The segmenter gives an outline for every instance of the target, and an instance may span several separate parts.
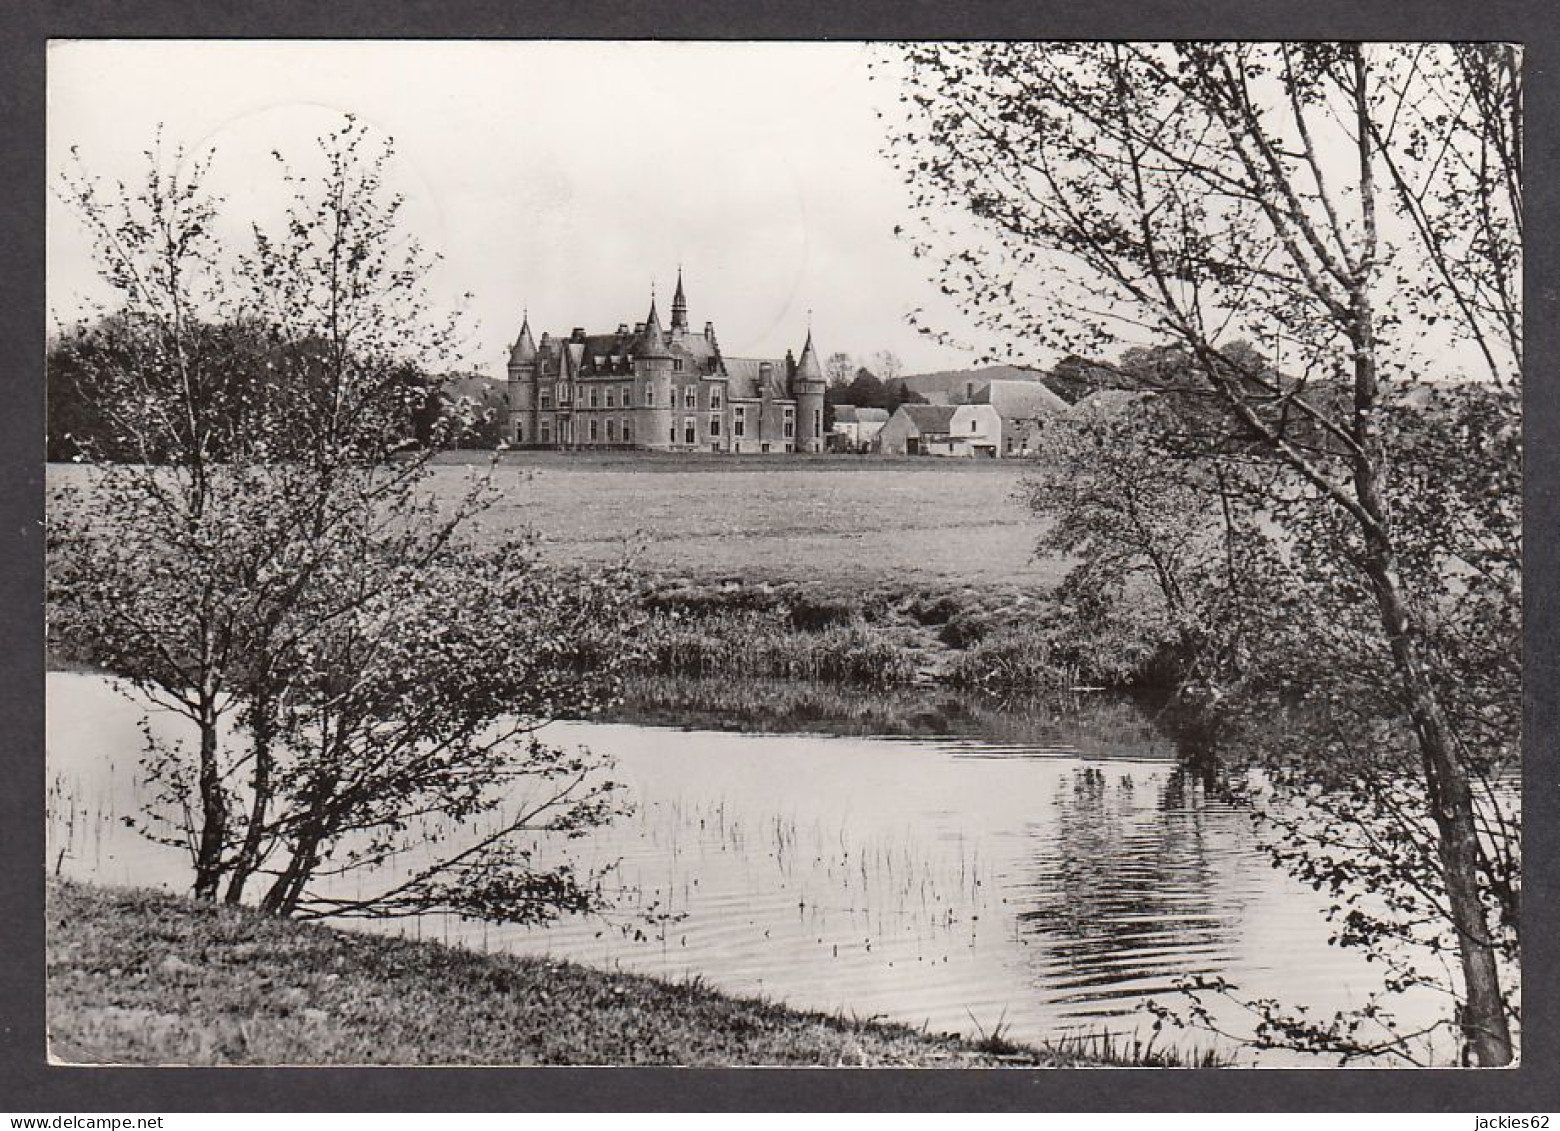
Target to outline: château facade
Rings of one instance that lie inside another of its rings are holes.
[[[735,358],[722,354],[712,321],[699,332],[691,331],[680,271],[669,328],[662,328],[653,295],[646,320],[602,335],[577,328],[565,339],[545,332],[535,341],[526,316],[508,362],[509,402],[508,440],[518,447],[569,449],[617,448],[734,453],[822,452],[825,379],[809,332],[799,360],[788,351],[783,359]]]

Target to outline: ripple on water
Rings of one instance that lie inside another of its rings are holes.
[[[765,993],[795,1004],[964,1031],[998,1021],[1016,1039],[1042,1040],[1062,1033],[1147,1030],[1146,1002],[1176,1000],[1179,976],[1222,976],[1253,994],[1308,1001],[1321,1013],[1343,1005],[1373,980],[1354,956],[1328,946],[1320,899],[1267,865],[1244,814],[1215,802],[1165,757],[1167,745],[1145,720],[1113,702],[1104,728],[1087,713],[1048,719],[1019,738],[766,734],[607,723],[556,723],[551,738],[611,754],[638,807],[634,815],[574,846],[582,864],[612,864],[620,909],[607,920],[570,920],[542,931],[441,923],[427,932],[476,945],[555,955],[675,977],[696,973],[729,991]],[[49,679],[50,845],[66,874],[124,882],[183,884],[183,857],[128,834],[119,819],[138,804],[133,767],[138,713],[95,676],[56,673]]]

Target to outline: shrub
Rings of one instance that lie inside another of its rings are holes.
[[[834,626],[844,625],[856,619],[860,614],[859,603],[849,598],[827,595],[816,595],[803,593],[795,600],[789,609],[789,622],[793,628],[813,632]]]

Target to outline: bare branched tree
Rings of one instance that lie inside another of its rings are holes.
[[[879,72],[902,82],[904,115],[889,145],[914,194],[916,247],[941,285],[980,325],[1022,348],[1095,356],[1127,344],[1173,343],[1180,348],[1238,449],[1286,470],[1292,481],[1272,499],[1273,515],[1313,549],[1311,576],[1332,578],[1364,608],[1388,660],[1394,702],[1418,756],[1417,778],[1443,910],[1454,934],[1463,994],[1457,1022],[1473,1060],[1486,1065],[1508,1064],[1514,1051],[1488,908],[1491,895],[1476,796],[1476,767],[1497,762],[1516,743],[1513,731],[1485,734],[1449,701],[1455,664],[1436,632],[1448,573],[1490,573],[1507,611],[1520,604],[1520,501],[1510,496],[1486,513],[1467,496],[1434,495],[1451,514],[1416,513],[1404,488],[1410,462],[1459,459],[1455,448],[1409,452],[1404,413],[1437,413],[1416,391],[1459,400],[1457,390],[1478,383],[1454,414],[1488,435],[1453,429],[1441,438],[1505,459],[1521,413],[1521,71],[1517,49],[1501,45],[1212,44],[1013,44],[912,45],[885,53]],[[1501,614],[1502,651],[1520,656],[1513,615]],[[1230,348],[1256,342],[1269,361]],[[1451,537],[1450,528],[1472,526],[1478,535]]]
[[[592,885],[563,866],[543,868],[517,834],[572,834],[612,815],[613,788],[592,759],[546,748],[535,731],[558,714],[590,709],[613,695],[629,588],[621,578],[570,578],[542,568],[523,539],[476,551],[463,532],[492,497],[485,476],[441,500],[431,482],[433,452],[462,426],[463,405],[436,421],[427,447],[410,442],[428,399],[421,375],[458,348],[458,324],[435,309],[425,285],[433,259],[402,231],[400,199],[385,182],[391,148],[350,118],[320,141],[318,172],[277,168],[292,203],[277,229],[254,228],[252,245],[239,252],[216,236],[221,202],[206,192],[206,164],[150,151],[146,181],[135,190],[107,188],[81,170],[61,190],[95,239],[99,267],[120,303],[92,328],[77,363],[112,432],[85,488],[57,490],[50,499],[50,629],[53,645],[124,679],[143,698],[190,720],[197,749],[150,740],[144,767],[155,793],[145,830],[190,852],[195,896],[239,902],[264,877],[260,905],[276,913],[411,913],[422,908],[522,920],[591,904]],[[380,869],[394,859],[418,862],[373,898],[342,886],[342,875]]]

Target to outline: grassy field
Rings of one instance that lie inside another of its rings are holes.
[[[480,522],[498,534],[529,527],[542,538],[545,554],[556,560],[615,561],[631,541],[641,546],[637,561],[648,572],[697,580],[795,581],[830,589],[864,589],[889,584],[911,588],[1000,587],[1042,593],[1059,580],[1061,563],[1033,559],[1037,525],[1014,495],[1026,468],[1017,461],[843,457],[733,457],[619,453],[506,453],[492,474],[503,498]],[[438,491],[452,495],[469,476],[485,472],[486,453],[451,453],[434,472]],[[85,480],[86,468],[51,464],[47,474],[50,486]]]
[[[1056,1066],[1142,1063],[1132,1051],[1099,1039],[1043,1049],[1012,1044],[996,1033],[976,1041],[888,1024],[792,1010],[770,1002],[729,997],[693,982],[674,983],[543,959],[481,954],[435,944],[303,925],[162,894],[51,881],[48,890],[48,1010],[52,1057],[73,1064],[595,1064],[889,1066]],[[1174,1055],[1154,1054],[1149,1064],[1178,1064]]]
[[[797,458],[664,456],[651,453],[515,453],[506,455],[493,474],[504,499],[483,521],[498,530],[530,526],[543,537],[547,554],[559,560],[611,560],[634,538],[643,544],[639,559],[646,570],[700,580],[729,579],[811,582],[826,588],[863,588],[886,584],[939,589],[963,586],[1049,590],[1060,577],[1061,563],[1033,559],[1037,527],[1015,495],[1026,467],[1018,462],[850,457]],[[450,488],[476,469],[445,464],[436,474]]]

